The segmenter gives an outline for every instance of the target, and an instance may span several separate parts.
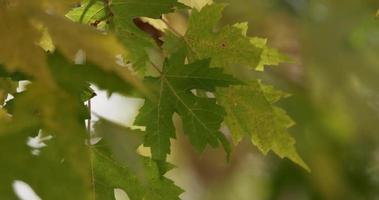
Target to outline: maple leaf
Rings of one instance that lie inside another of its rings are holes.
[[[218,66],[230,70],[237,65],[244,66],[248,66],[258,71],[264,71],[264,67],[268,65],[272,66],[291,61],[288,57],[278,52],[278,50],[267,46],[267,39],[256,37],[247,37],[248,24],[246,22],[242,23],[237,23],[232,26],[228,26],[222,27],[220,31],[215,31],[215,28],[222,15],[221,15],[225,5],[219,4],[205,5],[209,3],[209,1],[202,6],[203,8],[199,11],[194,10],[191,16],[187,33],[181,38],[169,33],[164,36],[164,49],[169,52],[174,52],[181,46],[187,46],[189,53],[193,59],[199,59],[212,57],[212,61],[211,66]]]
[[[285,93],[277,90],[270,86],[266,86],[257,81],[252,81],[248,86],[234,86],[224,89],[218,89],[217,97],[221,104],[226,109],[227,115],[225,119],[233,137],[234,143],[239,143],[243,137],[248,136],[253,144],[257,146],[264,154],[271,150],[281,157],[281,158],[286,157],[309,171],[309,168],[297,153],[294,145],[295,141],[289,134],[287,129],[293,126],[294,123],[284,110],[272,104],[289,95]]]
[[[172,117],[175,112],[182,116],[184,133],[188,136],[190,141],[199,152],[203,151],[207,144],[216,147],[222,143],[228,153],[229,149],[228,143],[223,134],[219,131],[220,125],[223,120],[225,113],[222,107],[216,104],[216,99],[204,97],[199,97],[193,94],[190,90],[197,89],[213,92],[216,87],[226,87],[232,84],[239,84],[240,82],[229,75],[223,74],[221,68],[209,68],[210,60],[202,60],[190,64],[184,65],[185,55],[182,49],[165,62],[160,77],[147,77],[145,83],[156,91],[156,101],[146,99],[145,103],[135,121],[135,125],[146,126],[146,134],[144,142],[145,146],[151,147],[152,153],[152,158],[160,160],[164,160],[170,152],[170,138],[175,138],[175,129],[172,121]]]

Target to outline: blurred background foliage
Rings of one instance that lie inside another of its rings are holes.
[[[195,152],[181,133],[174,143],[173,155],[169,159],[178,167],[167,174],[181,187],[186,191],[180,196],[185,200],[343,200],[372,200],[379,199],[379,44],[379,18],[376,17],[379,1],[375,0],[225,0],[219,2],[228,3],[222,20],[222,24],[232,24],[243,21],[249,22],[249,35],[267,38],[271,47],[277,48],[292,59],[293,63],[283,64],[278,67],[266,68],[265,72],[240,71],[248,78],[261,80],[293,95],[279,104],[287,111],[297,124],[290,131],[297,141],[298,152],[310,166],[312,173],[308,172],[286,159],[282,160],[271,153],[266,156],[262,155],[248,140],[234,148],[231,162],[227,164],[223,150],[208,149],[201,156]],[[94,112],[130,126],[142,102],[138,100],[111,95],[112,106],[104,100],[106,95],[98,91],[98,97],[94,98]],[[180,33],[186,32],[186,13],[166,16]],[[197,8],[211,0],[182,0]],[[180,120],[175,118],[178,132],[180,132]]]
[[[309,173],[287,160],[281,160],[270,153],[265,157],[260,154],[257,149],[247,142],[243,142],[235,149],[231,163],[226,164],[221,150],[209,150],[199,157],[184,140],[179,138],[176,145],[176,153],[173,157],[173,162],[180,167],[169,174],[174,179],[187,191],[183,195],[184,199],[215,200],[270,200],[346,199],[344,200],[379,199],[379,52],[379,19],[375,17],[379,4],[377,0],[231,0],[218,2],[225,2],[229,4],[224,14],[223,23],[230,24],[242,21],[249,22],[249,35],[268,38],[270,46],[275,47],[292,58],[295,62],[268,69],[268,73],[251,72],[249,76],[260,79],[288,92],[292,93],[292,97],[280,103],[298,124],[290,130],[297,141],[298,151],[310,166],[313,172]]]

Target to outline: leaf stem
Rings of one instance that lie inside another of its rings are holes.
[[[161,69],[159,69],[159,67],[151,61],[150,60],[150,64],[154,67],[152,68],[156,69],[161,76],[163,75],[163,73]]]
[[[92,120],[91,115],[91,109],[92,111],[91,104],[91,100],[90,98],[87,102],[87,105],[89,113],[89,117],[87,123],[87,130],[90,135],[91,133],[91,118]],[[89,139],[91,139],[91,136],[89,136]]]
[[[185,36],[179,33],[176,29],[171,26],[167,20],[162,17],[161,20],[168,28],[172,32],[179,37],[183,37],[184,38]]]

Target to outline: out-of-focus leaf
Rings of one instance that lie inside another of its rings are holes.
[[[91,148],[93,163],[94,188],[97,199],[113,199],[114,195],[114,189],[119,188],[124,190],[131,200],[178,200],[182,190],[170,180],[163,176],[170,168],[167,168],[168,164],[164,162],[158,162],[154,161],[149,158],[140,156],[136,153],[136,149],[142,140],[143,134],[139,131],[135,131],[128,128],[117,125],[105,120],[101,119],[95,126],[96,135],[104,137],[103,141]]]
[[[103,139],[112,153],[114,159],[118,161],[127,165],[133,172],[137,174],[140,178],[144,176],[143,172],[142,167],[143,166],[141,156],[136,153],[137,148],[143,143],[144,132],[137,130],[133,130],[129,128],[113,123],[107,120],[101,118],[94,126],[95,132],[95,137],[99,137]]]
[[[181,2],[186,5],[190,7],[195,8],[198,10],[200,10],[205,6],[213,3],[213,0],[179,0],[179,2]]]
[[[13,81],[17,81],[30,79],[31,78],[26,75],[26,74],[19,72],[15,71],[17,72],[12,72],[12,73],[7,71],[3,65],[0,65],[0,77],[5,78],[9,78]]]
[[[27,146],[28,137],[36,137],[39,129],[25,129],[16,133],[8,134],[4,136],[0,134],[0,169],[3,173],[0,174],[0,193],[2,199],[17,199],[12,187],[13,182],[17,180],[23,181],[29,184],[42,199],[75,199],[79,198],[84,200],[89,199],[90,189],[89,163],[88,161],[87,150],[84,146],[84,141],[81,135],[69,131],[72,129],[67,129],[66,133],[59,135],[55,135],[51,141],[44,141],[48,146],[36,151],[40,151],[39,155],[32,154],[35,149]],[[12,151],[12,157],[8,154]]]
[[[9,121],[7,120],[10,120],[10,117],[6,110],[0,107],[0,125],[3,125],[4,121],[5,123]]]
[[[98,65],[105,70],[116,73],[119,77],[147,94],[146,88],[142,84],[128,69],[118,66],[116,62],[116,55],[121,54],[127,55],[126,50],[119,44],[116,38],[111,35],[105,35],[98,31],[89,27],[71,22],[69,20],[57,15],[45,13],[43,4],[38,1],[27,2],[23,1],[11,6],[0,5],[0,41],[2,45],[0,49],[0,63],[4,65],[8,72],[13,72],[17,71],[21,72],[45,82],[47,87],[53,87],[54,83],[47,67],[45,54],[43,49],[35,44],[40,42],[42,37],[41,32],[49,35],[55,47],[67,57],[74,60],[79,50],[84,51],[87,60]],[[43,27],[43,30],[38,30],[38,27]],[[66,42],[68,41],[76,41],[74,42]]]
[[[121,54],[126,54],[124,48],[120,46],[116,38],[109,35],[104,35],[88,27],[78,24],[73,23],[67,20],[59,18],[47,17],[44,20],[55,45],[66,57],[74,59],[79,49],[80,50],[84,50],[87,60],[97,65],[107,71],[117,74],[120,78],[141,90],[147,92],[146,89],[138,79],[127,68],[119,66],[116,62],[116,55]],[[78,41],[76,43],[66,42],[68,40]],[[74,32],[70,30],[78,30]]]
[[[51,72],[55,78],[62,88],[65,88],[73,93],[79,94],[83,94],[83,90],[88,90],[89,83],[95,84],[98,88],[106,90],[110,93],[117,92],[124,94],[130,94],[132,87],[126,82],[116,73],[112,71],[108,71],[101,68],[96,65],[90,63],[80,64],[75,64],[71,62],[64,57],[58,52],[53,53],[55,54],[49,55],[48,60]],[[87,98],[83,99],[87,99],[93,96],[93,92],[91,96],[91,91],[87,91],[88,93]]]
[[[21,180],[27,182],[36,192],[42,199],[90,199],[90,191],[89,154],[83,140],[86,136],[86,132],[81,111],[82,103],[79,97],[72,96],[64,91],[56,91],[49,89],[38,83],[29,84],[27,91],[15,97],[13,110],[11,111],[12,117],[9,122],[2,122],[0,129],[0,170],[4,172],[0,174],[0,193],[2,198],[7,199],[15,199],[15,194],[12,189],[12,183],[16,180]],[[52,139],[45,142],[47,147],[41,149],[28,143],[28,137],[35,137],[41,128],[44,135],[52,135]],[[9,158],[9,152],[15,153]]]
[[[29,17],[37,12],[34,9],[34,5],[28,10],[21,6],[8,7],[3,2],[0,6],[0,42],[1,46],[0,51],[0,64],[4,65],[5,69],[10,72],[19,71],[23,72],[31,76],[39,78],[47,83],[53,84],[48,72],[43,49],[39,47],[34,43],[41,38],[41,33],[31,25]]]

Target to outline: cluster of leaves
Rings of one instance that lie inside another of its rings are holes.
[[[283,110],[273,104],[289,95],[255,80],[246,80],[235,72],[242,67],[248,67],[252,70],[263,71],[266,65],[274,65],[289,60],[274,49],[268,48],[265,39],[247,37],[247,22],[219,28],[217,25],[225,5],[217,4],[207,5],[201,9],[191,8],[174,0],[103,0],[85,0],[75,7],[75,1],[58,2],[49,0],[17,1],[0,0],[0,172],[0,198],[12,200],[16,197],[11,184],[16,180],[22,180],[30,184],[39,196],[45,199],[114,199],[114,188],[123,189],[131,199],[179,199],[182,190],[163,175],[173,167],[165,161],[170,153],[170,141],[176,134],[172,118],[175,112],[182,118],[184,132],[195,149],[201,152],[208,146],[216,147],[222,145],[229,156],[232,147],[227,136],[219,130],[225,120],[235,145],[247,136],[264,154],[271,150],[281,157],[287,157],[304,168],[308,169],[295,150],[294,140],[286,130],[294,124]],[[95,124],[94,133],[89,134],[84,122],[91,117],[84,103],[95,95],[89,84],[112,93],[116,92],[124,95],[144,98],[145,102],[134,124],[146,127],[145,132],[133,130],[102,119]],[[187,32],[183,36],[165,19],[164,15],[179,10],[190,15]],[[151,149],[151,157],[145,157],[138,154],[135,149],[142,144]],[[166,26],[163,33],[148,22],[153,19],[161,20]],[[146,25],[159,33],[157,37],[139,26],[137,22]],[[151,51],[161,57],[163,62],[153,61]],[[19,84],[26,84],[26,89],[19,91]],[[93,142],[94,136],[103,138],[100,142]],[[28,144],[32,140],[37,140],[37,146]]]

